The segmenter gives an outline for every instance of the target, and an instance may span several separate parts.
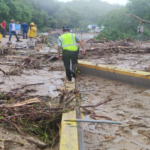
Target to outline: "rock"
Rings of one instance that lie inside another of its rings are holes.
[[[117,113],[117,115],[124,116],[125,113],[122,111],[121,111]]]
[[[25,139],[27,140],[27,141],[31,143],[36,145],[38,147],[43,149],[47,146],[44,142],[37,140],[32,137],[29,137]]]
[[[46,32],[45,33],[41,33],[41,36],[48,36],[50,34]]]
[[[9,45],[11,45],[13,43],[10,41],[6,43]]]
[[[105,139],[115,139],[115,137],[107,135],[106,134]]]
[[[142,96],[146,96],[150,97],[150,90],[147,90],[143,92],[142,95]]]
[[[47,39],[48,43],[55,44],[58,42],[58,37],[61,35],[58,33],[54,33],[49,35],[48,35]]]
[[[145,68],[145,71],[150,72],[150,66],[149,66]]]
[[[86,97],[83,97],[82,100],[88,100],[90,98]]]
[[[125,140],[125,138],[123,137],[118,137],[114,140],[113,141],[114,143],[118,143]]]
[[[136,119],[140,120],[142,118],[136,115],[132,115],[131,117],[132,119]]]
[[[132,135],[133,136],[137,136],[138,134],[139,133],[133,130],[131,131]]]

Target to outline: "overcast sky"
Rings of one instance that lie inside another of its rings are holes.
[[[109,3],[114,4],[119,3],[117,4],[125,5],[126,4],[128,0],[103,0],[101,1],[105,1]],[[70,1],[72,0],[58,0],[64,2]]]

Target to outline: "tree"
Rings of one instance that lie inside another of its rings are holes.
[[[129,3],[124,7],[120,9],[108,12],[107,14],[100,17],[99,21],[99,25],[103,24],[106,27],[105,30],[100,33],[98,37],[99,38],[103,36],[111,40],[115,40],[122,39],[129,37],[133,38],[137,38],[137,28],[140,23],[139,21],[133,18],[127,17],[126,18],[125,14],[133,14],[142,18],[142,19],[149,20],[150,22],[150,15],[148,11],[150,10],[150,1],[148,0],[129,0]],[[149,36],[150,32],[150,31],[145,28],[146,29],[144,34]]]
[[[0,0],[0,20],[6,20],[8,25],[11,19],[13,19],[21,23],[24,21],[29,22],[27,23],[34,22],[38,25],[38,29],[44,29],[47,27],[55,28],[58,27],[60,28],[65,25],[69,25],[72,28],[86,28],[88,24],[97,24],[100,15],[104,14],[109,11],[112,10],[121,8],[121,6],[117,5],[112,5],[105,2],[103,2],[99,0],[76,0],[69,2],[66,3],[60,2],[56,0]]]

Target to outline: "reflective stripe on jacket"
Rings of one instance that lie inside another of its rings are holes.
[[[64,34],[60,36],[59,37],[60,42],[61,40],[61,45],[63,49],[63,50],[74,51],[78,51],[78,47],[76,41],[75,34],[67,33],[65,34]]]

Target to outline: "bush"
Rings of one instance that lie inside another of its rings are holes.
[[[119,40],[123,40],[129,38],[136,39],[137,36],[138,35],[133,32],[135,31],[129,30],[129,31],[125,33],[126,32],[121,32],[119,29],[115,28],[105,28],[104,30],[100,32],[98,36],[97,35],[96,39],[100,39],[105,38],[109,40],[114,40],[112,41]]]

